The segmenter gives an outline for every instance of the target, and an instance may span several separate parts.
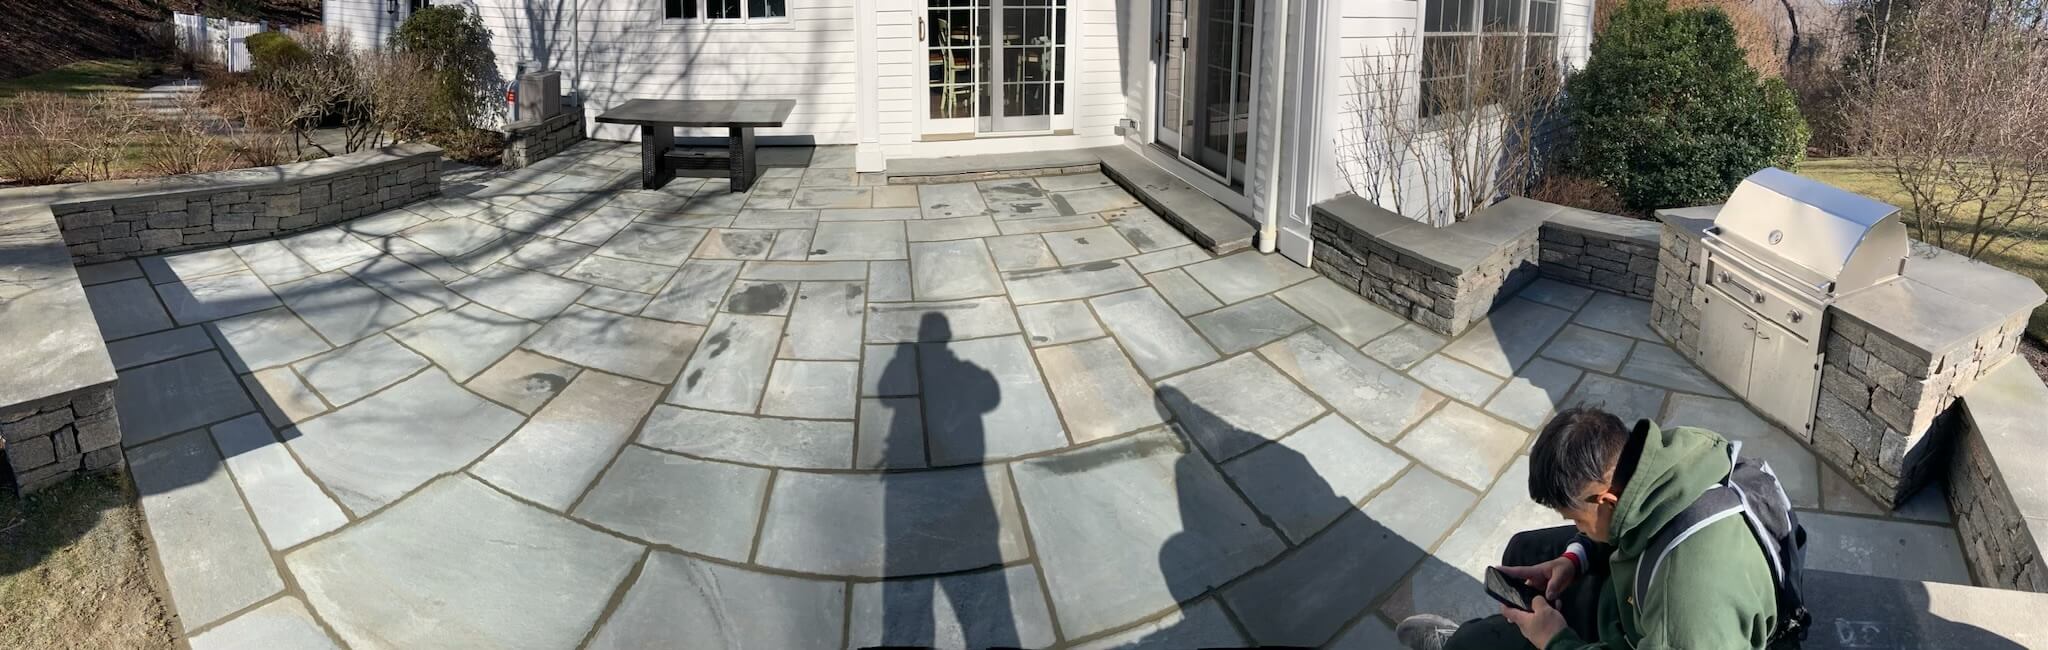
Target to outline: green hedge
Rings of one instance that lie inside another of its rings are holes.
[[[1633,209],[1644,210],[1722,202],[1743,177],[1767,166],[1790,168],[1802,158],[1809,134],[1789,88],[1779,79],[1764,80],[1745,62],[1744,51],[1736,44],[1734,27],[1724,13],[1710,7],[1671,12],[1662,0],[1628,0],[1592,46],[1590,61],[1568,84],[1568,115],[1577,134],[1575,168],[1615,190]]]
[[[260,32],[246,37],[246,46],[250,55],[251,71],[259,76],[264,76],[300,63],[310,58],[307,49],[296,40],[281,32]]]

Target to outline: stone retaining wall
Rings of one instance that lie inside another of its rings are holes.
[[[2048,390],[2023,359],[2014,358],[1987,373],[1985,378],[1963,396],[1964,430],[1949,468],[1949,500],[1974,578],[1981,585],[2048,593],[2048,550],[2048,473],[2040,472],[2040,460],[2048,454],[2048,439],[2040,435],[2041,407],[2048,402]]]
[[[1655,222],[1564,207],[1547,220],[1541,231],[1540,269],[1544,276],[1647,300],[1653,298],[1659,264],[1659,229]]]
[[[522,168],[550,157],[563,151],[586,138],[583,107],[563,107],[562,112],[541,120],[513,122],[504,126],[507,139],[502,156],[502,164],[509,168]]]
[[[108,181],[0,193],[0,199],[45,202],[57,219],[73,260],[82,265],[278,236],[364,216],[440,195],[441,149],[426,144],[410,144],[286,165],[152,179]]]
[[[1711,215],[1696,214],[1687,216],[1675,211],[1666,211],[1659,216],[1666,224],[1660,231],[1659,249],[1651,309],[1651,327],[1687,359],[1697,358],[1700,329],[1700,312],[1692,297],[1694,289],[1692,274],[1701,261],[1698,243],[1704,229],[1711,224]]]
[[[109,382],[35,402],[0,408],[0,454],[7,462],[17,489],[26,494],[60,481],[81,470],[102,470],[122,465],[124,456],[119,446],[121,434],[114,407],[113,384]]]
[[[1316,205],[1317,215],[1312,221],[1314,269],[1347,289],[1422,326],[1445,335],[1457,335],[1485,317],[1494,306],[1511,297],[1537,275],[1538,232],[1543,219],[1558,207],[1524,199],[1513,199],[1485,209],[1468,220],[1439,229],[1394,214],[1355,196],[1347,195]]]
[[[1888,506],[1896,504],[1925,484],[1939,465],[1940,454],[1952,448],[1961,428],[1959,409],[1952,408],[1959,397],[2001,361],[2014,356],[2029,315],[2023,312],[1962,346],[1936,353],[1918,348],[1844,314],[1835,314],[1824,337],[1826,348],[1811,444],[1819,455],[1836,463],[1850,480]]]

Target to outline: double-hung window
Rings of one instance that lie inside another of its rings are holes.
[[[1425,0],[1424,4],[1419,115],[1424,118],[1472,108],[1474,103],[1486,103],[1491,93],[1480,92],[1481,84],[1510,83],[1530,67],[1541,69],[1556,56],[1557,0]]]
[[[786,0],[663,0],[663,18],[668,21],[686,22],[709,21],[717,22],[780,21],[787,18]]]

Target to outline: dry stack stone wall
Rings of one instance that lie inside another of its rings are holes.
[[[1520,198],[1494,205],[1453,226],[1437,228],[1398,216],[1355,196],[1344,196],[1318,205],[1312,225],[1314,269],[1349,290],[1441,335],[1458,335],[1485,317],[1496,305],[1512,296],[1537,276],[1538,232],[1543,216],[1556,207]]]
[[[1689,359],[1697,358],[1700,329],[1700,312],[1692,297],[1694,289],[1691,275],[1698,262],[1698,244],[1702,222],[1671,221],[1673,217],[1666,217],[1668,224],[1662,228],[1651,310],[1651,327],[1661,336],[1671,342],[1676,350]]]
[[[1981,585],[2048,593],[2048,567],[2043,564],[2043,543],[2048,541],[2048,519],[2031,519],[2023,512],[2010,483],[2014,479],[2040,484],[2048,478],[2037,470],[2024,469],[2027,458],[2006,458],[2005,464],[2019,470],[2022,476],[2008,477],[2000,468],[1987,441],[1987,433],[1973,426],[1966,431],[1950,467],[1948,494],[1974,578]],[[2036,500],[2048,499],[2048,493],[2042,493]]]
[[[65,195],[48,202],[75,263],[89,264],[278,236],[364,216],[439,195],[442,151],[430,145],[412,144],[287,165],[134,181],[108,181],[67,186]]]
[[[1816,451],[1842,468],[1849,479],[1888,505],[1896,503],[1926,483],[1942,451],[1950,448],[1960,427],[1958,410],[1952,408],[1961,394],[2002,361],[2013,356],[2026,324],[2026,312],[1960,346],[1939,353],[1919,349],[1853,318],[1836,313],[1824,337],[1826,350],[1812,443]]]
[[[0,408],[0,453],[8,463],[17,490],[32,492],[62,480],[81,470],[102,470],[122,465],[124,457],[119,446],[121,434],[114,406],[113,385],[108,383],[29,403]]]
[[[502,164],[509,168],[523,168],[557,154],[585,139],[585,111],[581,106],[563,108],[561,112],[537,121],[523,121],[506,124],[505,129],[507,140],[502,156]]]
[[[1552,216],[1541,229],[1540,269],[1543,275],[1570,282],[1647,300],[1653,297],[1659,265],[1658,229],[1654,222],[1567,208]]]

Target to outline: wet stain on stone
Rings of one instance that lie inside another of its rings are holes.
[[[1122,233],[1135,247],[1141,250],[1147,249],[1156,246],[1156,241],[1143,231],[1136,230],[1122,231]]]
[[[703,369],[697,369],[691,371],[686,378],[686,389],[692,389],[700,380],[703,374]]]
[[[1076,237],[1075,242],[1080,245],[1087,245],[1091,242],[1085,237]]]
[[[811,250],[809,254],[814,255],[823,255],[828,254],[831,252],[827,249],[820,248]]]
[[[567,379],[559,375],[551,373],[533,373],[521,378],[526,390],[530,393],[542,393],[551,394],[559,392],[567,383]]]
[[[1077,213],[1064,196],[1058,194],[1054,194],[1049,198],[1056,210],[1062,215],[1070,216]]]
[[[776,311],[787,303],[789,292],[785,285],[777,283],[751,285],[740,291],[733,294],[727,301],[727,311],[743,314],[764,314]]]
[[[859,298],[864,295],[864,289],[863,285],[857,284],[848,284],[845,288],[845,298],[850,300]]]
[[[715,358],[721,355],[729,349],[731,343],[729,332],[721,331],[714,334],[705,341],[711,348],[711,352],[708,358]]]
[[[1102,271],[1118,267],[1120,264],[1115,261],[1101,261],[1084,264],[1077,267],[1071,267],[1082,271]]]

